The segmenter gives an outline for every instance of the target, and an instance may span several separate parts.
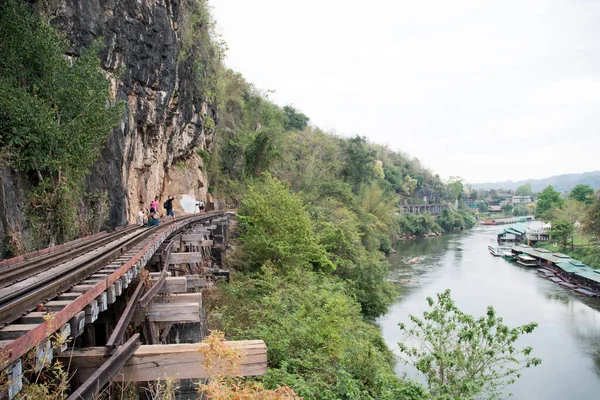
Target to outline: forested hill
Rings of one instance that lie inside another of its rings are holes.
[[[600,171],[593,171],[584,173],[559,175],[541,179],[533,179],[517,181],[510,181],[483,183],[476,183],[471,185],[475,189],[498,189],[515,190],[516,188],[525,184],[531,184],[533,192],[539,192],[549,185],[561,192],[565,192],[569,191],[575,186],[579,184],[586,184],[595,189],[600,188]]]
[[[310,124],[310,117],[292,107],[275,104],[263,93],[223,63],[224,44],[218,40],[207,0],[141,0],[89,1],[61,3],[0,0],[0,179],[0,227],[3,255],[8,257],[89,234],[128,221],[153,198],[174,194],[175,212],[189,212],[185,206],[206,199],[209,206],[238,208],[239,229],[224,264],[234,272],[230,283],[206,292],[210,329],[222,329],[229,339],[263,339],[268,347],[268,373],[259,380],[268,390],[287,385],[305,399],[425,399],[424,387],[395,376],[393,355],[372,321],[386,313],[397,292],[388,279],[386,256],[394,242],[408,235],[434,234],[473,226],[474,220],[464,201],[468,193],[459,181],[447,185],[415,159],[365,139],[369,132],[349,138],[339,137]],[[448,204],[438,216],[404,213],[404,204]]]

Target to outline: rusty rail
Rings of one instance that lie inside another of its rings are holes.
[[[89,304],[104,292],[137,263],[141,261],[147,261],[149,257],[167,237],[183,229],[191,223],[208,220],[227,211],[220,211],[199,215],[194,215],[166,225],[160,225],[152,231],[153,237],[148,235],[146,245],[105,279],[99,282],[59,311],[54,314],[52,319],[45,321],[18,338],[10,342],[0,349],[0,369],[3,369],[26,354],[32,348],[42,343],[50,335],[67,323]],[[81,280],[94,273],[93,268],[80,275],[70,276],[72,286],[77,280]],[[40,294],[37,301],[45,301],[42,299],[49,299],[52,295],[61,292],[54,289]],[[119,255],[123,250],[123,246],[119,246],[118,253],[115,249],[115,255]],[[39,288],[38,291],[44,292]]]
[[[52,268],[60,264],[84,254],[93,249],[103,246],[139,229],[139,225],[130,227],[96,237],[90,240],[77,245],[71,245],[65,248],[28,260],[5,266],[6,267],[0,269],[0,289],[29,277]]]
[[[117,245],[110,251],[91,261],[87,261],[81,264],[77,264],[57,276],[52,276],[45,279],[41,280],[34,285],[18,290],[13,291],[0,300],[0,324],[4,324],[9,323],[17,319],[23,314],[45,300],[55,296],[68,289],[78,282],[89,276],[109,262],[123,253],[123,249],[132,247],[153,234],[156,228],[144,231],[124,243]]]
[[[141,344],[139,340],[140,334],[137,333],[124,344],[118,348],[116,352],[85,381],[67,400],[84,400],[93,399],[96,394],[115,376],[127,361],[135,352]]]
[[[164,284],[168,275],[169,265],[169,261],[171,250],[178,236],[175,236],[169,244],[165,250],[165,254],[166,252],[163,268],[159,277],[158,280],[156,280],[151,289],[148,290],[140,300],[140,305],[142,308],[147,306],[151,300],[160,290]]]
[[[141,279],[137,287],[129,301],[115,328],[107,342],[106,347],[110,349],[114,349],[122,343],[123,336],[136,309],[140,298],[142,294],[145,287],[145,282]]]

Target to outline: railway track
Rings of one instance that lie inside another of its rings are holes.
[[[61,254],[30,264],[23,272],[16,270],[7,271],[7,275],[12,277],[17,274],[23,278],[0,289],[0,326],[14,321],[38,305],[58,295],[94,273],[104,265],[120,255],[123,249],[129,249],[140,241],[152,234],[154,229],[146,230],[137,227],[133,229],[127,229],[94,242],[69,250],[65,254]],[[0,272],[0,279],[5,280]]]
[[[221,216],[223,211],[181,218],[173,223],[164,223],[152,228],[141,229],[136,226],[97,236],[93,241],[83,242],[12,265],[0,267],[0,322],[3,326],[0,330],[0,371],[18,360],[29,350],[46,343],[49,336],[58,331],[66,331],[76,336],[86,323],[92,323],[101,311],[107,308],[137,275],[167,238],[190,225]],[[51,318],[46,317],[51,312]]]
[[[108,233],[106,232],[90,241],[75,244],[35,258],[12,264],[8,264],[0,269],[0,289],[7,287],[27,278],[54,267],[55,266],[84,254],[98,247],[103,246],[141,228],[138,226],[128,226],[128,227]]]

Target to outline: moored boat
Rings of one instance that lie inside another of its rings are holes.
[[[562,281],[557,283],[559,284],[559,285],[569,289],[578,289],[578,286],[569,282]]]
[[[574,292],[590,297],[599,297],[600,295],[600,294],[594,291],[584,288],[579,287],[579,288],[574,289]]]
[[[542,268],[538,269],[537,270],[537,274],[546,278],[550,278],[555,277],[555,275],[552,271]]]
[[[512,254],[511,249],[510,247],[500,246],[488,246],[489,253],[496,257],[500,257],[504,255],[504,253],[509,252]]]
[[[529,256],[525,254],[519,254],[517,258],[516,262],[521,265],[527,267],[538,267],[537,263],[535,259],[535,258]]]

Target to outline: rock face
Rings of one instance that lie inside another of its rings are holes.
[[[214,137],[214,123],[217,117],[215,107],[193,89],[195,77],[191,62],[181,57],[182,40],[181,36],[187,2],[171,0],[55,0],[47,3],[46,13],[51,23],[67,36],[72,46],[72,54],[77,55],[99,37],[107,45],[101,57],[103,67],[111,79],[115,97],[126,102],[128,110],[121,123],[110,135],[101,157],[94,167],[88,181],[90,189],[108,189],[111,202],[110,224],[115,225],[133,222],[139,209],[148,206],[156,194],[161,197],[161,206],[169,193],[176,196],[175,211],[183,211],[195,199],[206,201],[208,184],[203,161],[196,153],[196,149],[209,149]]]

